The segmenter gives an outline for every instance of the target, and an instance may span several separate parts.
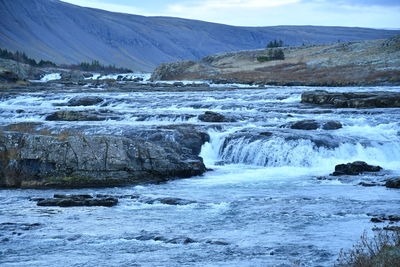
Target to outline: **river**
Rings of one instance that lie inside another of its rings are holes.
[[[376,225],[370,221],[372,214],[399,215],[400,195],[398,191],[381,186],[365,187],[357,184],[364,182],[382,183],[386,178],[400,175],[400,109],[329,109],[300,103],[301,92],[316,88],[300,87],[270,87],[263,89],[234,89],[202,91],[160,92],[110,92],[99,90],[84,90],[72,93],[50,90],[20,94],[3,94],[0,98],[0,126],[24,122],[43,123],[39,126],[55,132],[70,129],[89,134],[122,134],[128,130],[166,125],[189,123],[204,129],[210,134],[210,142],[203,145],[201,155],[210,170],[202,176],[171,181],[163,184],[130,186],[121,188],[58,190],[0,190],[0,265],[5,266],[333,266],[341,249],[350,249],[364,231],[369,231]],[[70,110],[107,110],[110,119],[100,122],[63,122],[45,121],[46,117],[76,95],[100,95],[105,101],[93,107],[61,107]],[[75,207],[71,208],[39,207],[29,198],[36,197],[51,197],[54,193],[83,194],[103,194],[120,196],[119,205],[112,207]],[[330,176],[336,164],[352,162],[358,160],[383,167],[382,173],[340,178]],[[341,121],[343,128],[335,130],[317,130],[307,131],[288,128],[288,124],[305,119]],[[195,202],[187,205],[144,204],[129,196],[135,194],[151,198],[164,197],[177,197]],[[206,111],[214,111],[230,117],[235,122],[223,123],[204,123],[196,117]],[[399,91],[400,87],[370,88],[322,88],[329,91],[372,91],[376,90]]]

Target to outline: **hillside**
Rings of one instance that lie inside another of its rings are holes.
[[[18,50],[24,52],[36,59],[50,60],[58,64],[71,64],[98,60],[103,64],[111,64],[136,70],[149,71],[161,63],[181,60],[198,59],[211,54],[234,51],[263,48],[268,41],[279,39],[290,45],[333,43],[339,41],[355,41],[373,39],[387,38],[400,33],[400,31],[379,30],[360,28],[296,26],[256,27],[238,27],[192,20],[164,17],[148,17],[108,12],[101,10],[76,6],[56,0],[0,0],[0,47],[14,51]]]
[[[186,61],[174,63],[163,64],[154,71],[152,79],[159,80],[216,80],[222,82],[230,82],[253,83],[285,85],[360,85],[391,84],[400,83],[400,35],[387,39],[333,44],[298,47],[286,47],[282,48],[285,56],[285,60],[274,60],[260,63],[257,57],[268,55],[268,49],[244,51],[214,55],[206,57],[198,61]]]

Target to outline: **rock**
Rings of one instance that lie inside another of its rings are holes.
[[[209,111],[207,111],[203,114],[198,116],[198,118],[200,121],[207,122],[213,122],[211,123],[218,122],[234,122],[234,120],[232,119],[230,119],[221,114],[215,112]]]
[[[103,121],[110,118],[101,113],[96,111],[82,111],[66,110],[64,111],[58,111],[52,114],[47,116],[46,119],[48,121]]]
[[[156,241],[160,241],[165,243],[174,244],[185,244],[198,243],[198,241],[188,237],[182,236],[170,238],[165,237],[157,233],[151,233],[144,230],[140,232],[140,235],[134,237],[133,239],[141,241],[147,241],[151,240]]]
[[[386,181],[385,186],[388,188],[395,188],[399,189],[400,187],[400,178],[392,178],[394,179],[390,179]]]
[[[0,83],[15,83],[20,79],[17,74],[9,70],[8,70],[1,68],[0,69]]]
[[[371,222],[380,223],[385,222],[383,221],[388,221],[393,223],[394,222],[399,222],[400,220],[400,216],[396,215],[391,215],[387,216],[383,215],[384,216],[375,216],[371,218]]]
[[[177,87],[181,87],[185,86],[183,82],[175,82],[174,81],[173,86]]]
[[[67,102],[67,106],[90,106],[95,105],[104,101],[103,98],[96,96],[77,96],[75,97],[74,97]]]
[[[230,244],[229,243],[224,241],[214,240],[210,240],[206,241],[207,244],[211,244],[216,245],[226,246]]]
[[[313,120],[302,120],[304,121],[299,121],[294,123],[290,128],[293,129],[310,130],[315,130],[319,128],[320,126],[320,125],[317,121]]]
[[[327,130],[335,130],[339,129],[343,127],[341,123],[337,121],[329,121],[325,123],[324,123],[322,127],[322,129]]]
[[[152,204],[159,203],[167,205],[187,205],[192,204],[197,202],[194,201],[177,198],[170,197],[166,197],[164,198],[146,199],[138,200],[141,202],[148,204]]]
[[[63,195],[55,194],[53,198],[48,198],[43,200],[39,200],[37,203],[38,206],[55,206],[64,207],[87,206],[101,206],[110,207],[114,206],[118,204],[118,199],[113,197],[98,198],[98,197],[94,198],[89,195]]]
[[[379,166],[368,165],[366,162],[358,161],[356,161],[356,162],[344,164],[336,165],[335,168],[335,172],[330,175],[336,176],[347,175],[357,175],[366,172],[378,172],[382,170],[383,169]]]
[[[48,136],[29,133],[0,132],[0,187],[35,188],[71,188],[94,187],[106,187],[123,185],[166,181],[173,178],[185,178],[203,174],[206,170],[201,158],[194,155],[188,148],[184,154],[171,143],[146,140],[138,136],[127,137],[106,135]]]
[[[290,125],[291,130],[292,129],[311,130],[316,130],[321,128],[324,130],[334,130],[342,128],[342,124],[340,122],[334,121],[330,121],[324,122],[322,123],[315,120],[303,120],[294,123]]]
[[[337,108],[387,108],[400,107],[400,93],[396,92],[378,91],[380,92],[348,92],[344,93],[336,92],[330,92],[323,90],[316,90],[312,91],[304,92],[301,97],[301,103],[308,103],[320,105],[330,105]]]

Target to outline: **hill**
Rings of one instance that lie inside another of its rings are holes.
[[[297,47],[272,48],[259,50],[253,50],[219,54],[206,57],[198,61],[186,61],[163,64],[154,71],[152,79],[157,80],[213,80],[217,82],[234,82],[256,84],[293,85],[325,85],[330,86],[396,84],[400,83],[400,35],[388,39],[343,43]],[[284,55],[284,60],[261,60],[275,50],[281,50]]]
[[[400,31],[394,31],[358,28],[298,26],[254,27],[237,27],[200,21],[166,17],[148,17],[109,12],[102,10],[81,7],[69,4],[56,0],[0,0],[0,48],[24,52],[37,60],[49,60],[59,64],[73,64],[97,60],[106,65],[111,64],[136,70],[149,71],[161,63],[189,59],[199,59],[207,55],[224,52],[263,48],[267,42],[276,39],[281,39],[287,44],[292,45],[330,43],[340,41],[355,41],[372,39],[387,38],[400,33]]]

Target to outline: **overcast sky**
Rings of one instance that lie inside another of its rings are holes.
[[[400,28],[400,0],[63,0],[63,1],[82,6],[92,7],[119,12],[150,16],[170,16],[194,19],[240,26],[261,26],[284,25],[313,25],[336,26],[353,26],[379,28]]]

